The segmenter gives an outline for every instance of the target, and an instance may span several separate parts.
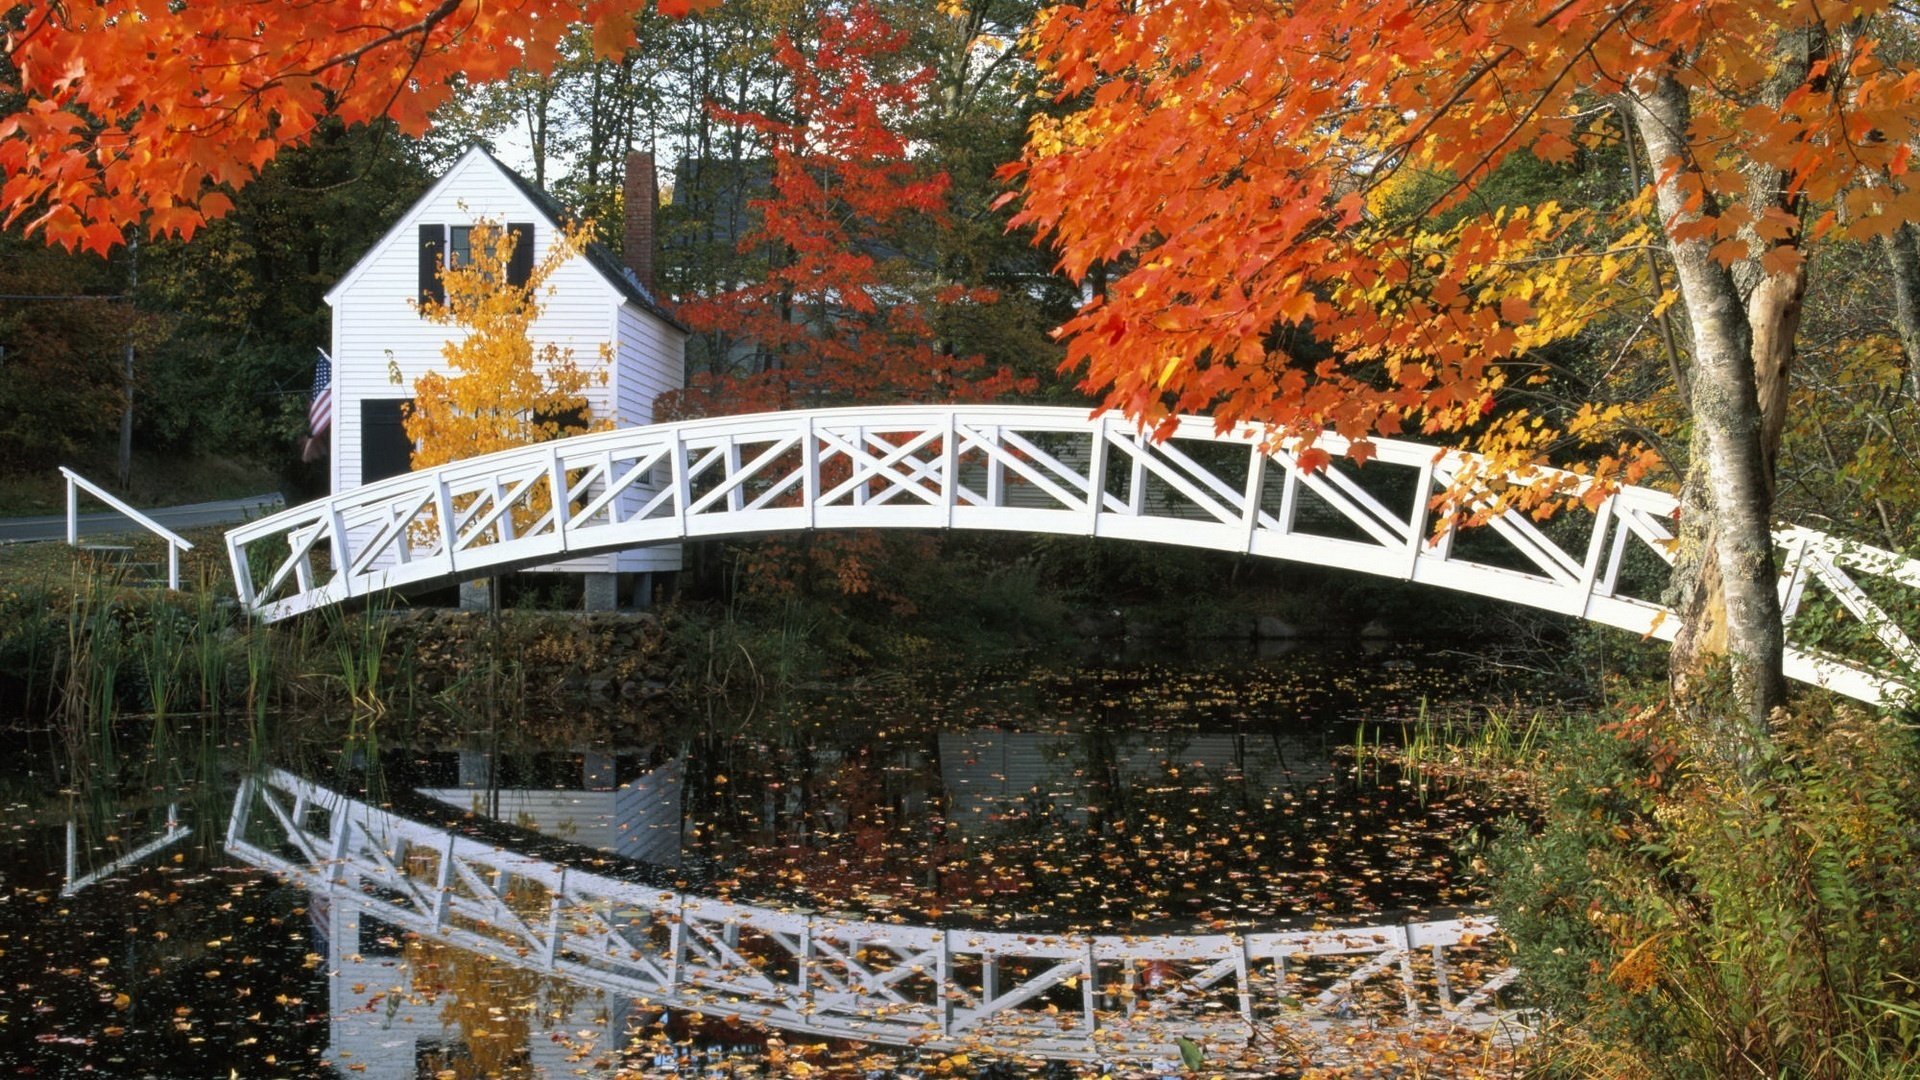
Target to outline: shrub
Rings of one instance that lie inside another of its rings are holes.
[[[1766,759],[1741,771],[1661,707],[1563,736],[1548,768],[1544,824],[1536,834],[1511,824],[1487,853],[1498,908],[1532,992],[1549,1016],[1547,1069],[1557,1074],[1666,1077],[1799,1077],[1920,1076],[1920,860],[1920,757],[1911,728],[1893,721],[1809,706],[1779,720]]]

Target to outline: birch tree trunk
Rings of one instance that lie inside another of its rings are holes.
[[[1675,239],[1675,233],[1711,208],[1685,141],[1691,114],[1686,90],[1668,77],[1628,99],[1653,172],[1654,188],[1691,333],[1689,376],[1695,455],[1690,465],[1676,564],[1683,621],[1674,654],[1676,688],[1684,695],[1701,659],[1723,642],[1744,716],[1719,718],[1727,749],[1744,758],[1746,746],[1765,738],[1770,714],[1786,700],[1782,662],[1784,639],[1771,537],[1771,473],[1749,315],[1730,270],[1713,258],[1707,238]]]

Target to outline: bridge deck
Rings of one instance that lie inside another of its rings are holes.
[[[1179,936],[1040,934],[931,928],[753,906],[641,885],[532,857],[399,817],[276,769],[243,782],[229,824],[225,847],[236,857],[404,930],[574,982],[672,1008],[744,1019],[814,1036],[1015,1056],[1114,1061],[1175,1058],[1183,1037],[1207,1048],[1211,1060],[1233,1057],[1257,1036],[1298,1046],[1339,1046],[1360,1029],[1430,1031],[1499,1026],[1509,1039],[1525,1033],[1498,996],[1514,977],[1490,917],[1466,917],[1343,929]]]

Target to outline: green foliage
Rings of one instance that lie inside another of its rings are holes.
[[[1212,553],[1173,546],[1115,542],[1079,537],[1039,536],[1032,541],[1036,564],[1043,580],[1075,600],[1094,602],[1165,596],[1202,595],[1217,588],[1225,576],[1220,573],[1222,559]]]
[[[835,661],[856,654],[844,637],[845,622],[820,605],[791,596],[773,607],[760,606],[749,610],[680,609],[669,622],[673,655],[680,659],[672,678],[682,698],[703,708],[710,721],[719,715],[754,715],[768,695],[820,677],[833,668]]]
[[[950,543],[936,564],[921,564],[910,591],[919,598],[915,604],[923,616],[912,628],[921,636],[943,643],[943,648],[971,655],[991,654],[1061,640],[1070,612],[1057,592],[1046,587],[1036,562],[1029,558],[1001,558],[992,548]]]
[[[1512,825],[1486,855],[1496,881],[1496,906],[1537,1002],[1551,1015],[1549,1069],[1557,1074],[1668,1077],[1839,1077],[1920,1075],[1920,868],[1920,751],[1909,726],[1810,706],[1779,723],[1770,754],[1751,781],[1662,710],[1647,710],[1599,727],[1569,731],[1547,757],[1545,825],[1536,835]]]
[[[246,455],[293,471],[297,467],[297,437],[303,433],[317,347],[329,346],[329,309],[323,295],[425,187],[426,177],[411,145],[384,127],[354,128],[323,123],[311,144],[281,157],[237,196],[233,213],[209,225],[190,243],[167,242],[143,250],[138,304],[145,310],[165,313],[169,331],[139,357],[138,432],[143,447]]]
[[[1823,530],[1908,554],[1920,536],[1920,471],[1914,468],[1920,435],[1914,424],[1914,372],[1894,327],[1889,325],[1889,272],[1883,252],[1868,244],[1836,243],[1818,250],[1801,334],[1807,345],[1797,354],[1788,424],[1782,440],[1777,487],[1780,513],[1791,520],[1820,521]]]
[[[329,344],[329,316],[324,293],[426,185],[412,146],[381,127],[348,129],[327,122],[310,145],[283,155],[235,199],[235,210],[188,241],[155,241],[109,260],[57,251],[13,233],[0,235],[0,294],[17,298],[0,301],[0,463],[8,470],[49,470],[54,463],[96,468],[114,458],[126,349],[134,348],[134,435],[142,451],[245,458],[298,474],[297,439],[304,431],[316,349]]]
[[[64,636],[64,626],[55,609],[55,598],[46,586],[10,582],[0,588],[0,715],[24,715],[50,709],[50,681],[52,661]]]
[[[869,535],[867,588],[851,593],[782,578],[784,589],[756,585],[770,540],[708,549],[723,565],[725,582],[715,589],[726,601],[678,605],[670,618],[680,662],[674,678],[684,696],[732,707],[821,679],[863,674],[876,668],[919,667],[936,648],[945,656],[990,657],[1064,641],[1069,610],[1021,539],[963,536],[936,537],[876,530]]]

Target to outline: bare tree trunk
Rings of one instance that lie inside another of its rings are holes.
[[[1749,253],[1732,271],[1746,303],[1758,402],[1762,420],[1761,436],[1769,490],[1773,491],[1778,452],[1784,431],[1791,373],[1808,281],[1808,268],[1803,247],[1804,194],[1791,186],[1788,174],[1773,166],[1755,162],[1748,165],[1748,207],[1754,223],[1773,217],[1786,231],[1768,238],[1751,223],[1740,231]],[[1829,36],[1822,26],[1811,24],[1781,37],[1778,62],[1766,96],[1776,108],[1812,77],[1824,89],[1824,77],[1813,75],[1813,63],[1828,56]],[[1793,256],[1781,263],[1769,258],[1776,255]]]
[[[1916,372],[1920,372],[1920,243],[1916,243],[1914,226],[1907,223],[1881,236],[1881,246],[1888,263],[1893,286],[1895,327],[1903,346],[1904,360],[1901,389],[1906,396],[1912,397],[1916,392]]]
[[[1691,331],[1692,347],[1689,375],[1696,455],[1690,467],[1703,494],[1681,521],[1681,551],[1675,572],[1696,574],[1696,581],[1682,581],[1680,592],[1720,613],[1683,608],[1683,621],[1673,660],[1680,690],[1713,640],[1702,634],[1717,613],[1724,619],[1725,647],[1745,716],[1721,733],[1736,756],[1747,756],[1740,741],[1765,739],[1770,714],[1787,699],[1782,663],[1784,640],[1772,549],[1770,472],[1748,315],[1730,271],[1714,259],[1706,239],[1672,240],[1673,228],[1699,218],[1702,208],[1689,208],[1685,179],[1697,176],[1685,143],[1691,108],[1684,87],[1665,78],[1648,91],[1631,96],[1630,106],[1656,178],[1655,190]],[[1704,567],[1709,563],[1718,574],[1723,604],[1713,604]]]
[[[1752,336],[1751,351],[1761,427],[1762,452],[1765,458],[1765,476],[1771,494],[1778,451],[1784,429],[1791,373],[1808,280],[1804,260],[1790,270],[1770,274],[1759,282],[1747,299],[1747,317]]]
[[[533,157],[533,183],[542,189],[546,187],[552,125],[551,109],[556,85],[555,76],[534,76],[535,82],[522,106]]]

